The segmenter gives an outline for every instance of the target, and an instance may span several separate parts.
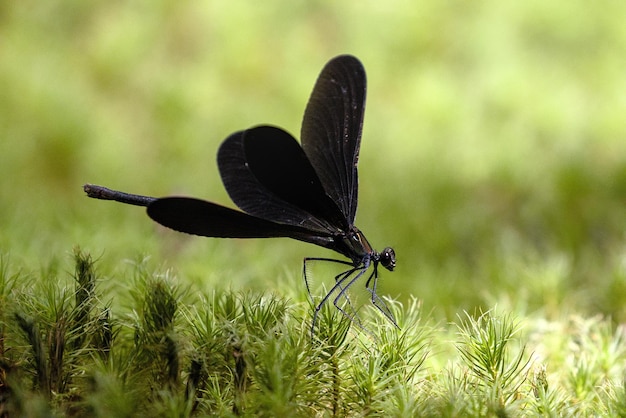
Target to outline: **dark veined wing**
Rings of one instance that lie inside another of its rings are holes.
[[[349,223],[353,225],[357,207],[358,193],[358,179],[357,168],[366,96],[366,73],[359,60],[352,56],[342,55],[330,60],[322,71],[315,85],[304,114],[301,136],[302,146],[308,158],[315,169],[326,192],[336,203]]]
[[[303,150],[295,139],[290,134],[279,128],[268,126],[260,126],[232,134],[222,144],[218,152],[218,167],[225,187],[233,202],[246,213],[269,221],[301,227],[325,234],[334,233],[347,230],[347,223],[338,207],[326,193],[316,173]]]
[[[287,237],[296,239],[329,248],[333,248],[334,242],[331,237],[320,234],[316,235],[307,229],[290,225],[279,224],[252,216],[223,206],[199,199],[182,197],[168,197],[158,199],[148,205],[147,212],[152,219],[162,225],[180,232],[208,237],[227,238],[260,238]]]

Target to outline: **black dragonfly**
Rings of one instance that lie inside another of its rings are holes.
[[[291,134],[277,127],[259,126],[231,134],[220,146],[217,158],[220,175],[230,197],[242,212],[200,199],[185,197],[156,198],[125,193],[86,183],[84,190],[89,197],[147,207],[148,216],[162,225],[180,232],[209,237],[230,238],[256,238],[287,237],[325,247],[346,256],[350,261],[322,258],[305,258],[303,268],[307,290],[311,293],[307,272],[307,262],[322,260],[347,265],[349,269],[337,275],[333,286],[315,306],[311,331],[314,332],[319,311],[330,300],[345,315],[362,327],[348,296],[348,289],[360,279],[365,278],[365,286],[372,303],[397,327],[393,314],[377,293],[378,265],[392,271],[396,263],[394,250],[389,246],[380,253],[374,250],[362,232],[354,226],[358,193],[358,178],[357,167],[365,108],[366,80],[365,70],[358,59],[349,55],[340,55],[329,61],[319,76],[305,110],[301,132],[301,146]]]

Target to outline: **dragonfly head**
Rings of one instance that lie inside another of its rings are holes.
[[[393,271],[396,263],[395,252],[392,247],[386,247],[379,255],[379,261],[381,265],[390,271]]]

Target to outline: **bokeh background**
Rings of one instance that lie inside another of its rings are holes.
[[[220,288],[267,290],[288,296],[302,293],[301,260],[304,256],[332,256],[326,250],[288,240],[217,240],[188,237],[158,228],[139,208],[85,198],[81,185],[88,182],[134,193],[158,196],[183,193],[232,206],[221,184],[215,161],[217,147],[231,132],[264,123],[280,126],[298,136],[303,111],[319,71],[332,56],[348,52],[360,58],[368,73],[368,98],[360,163],[360,199],[357,223],[375,247],[394,246],[399,260],[395,273],[383,272],[379,291],[404,301],[415,294],[436,318],[452,319],[463,309],[489,308],[498,305],[549,317],[573,311],[591,315],[602,312],[621,322],[626,316],[625,206],[626,202],[626,2],[619,1],[590,2],[549,0],[520,2],[478,1],[307,1],[229,2],[24,0],[0,2],[0,249],[16,267],[35,273],[54,263],[71,270],[71,250],[76,245],[98,257],[105,279],[128,261],[147,257],[155,268],[174,268],[180,281],[203,289]]]

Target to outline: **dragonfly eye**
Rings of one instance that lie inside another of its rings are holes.
[[[380,254],[380,263],[381,263],[383,267],[387,268],[389,271],[393,271],[394,268],[396,263],[395,252],[391,247],[386,247]]]

